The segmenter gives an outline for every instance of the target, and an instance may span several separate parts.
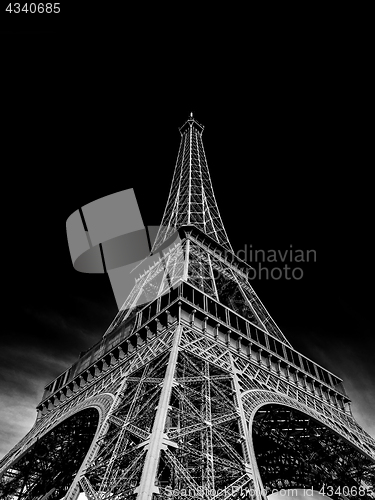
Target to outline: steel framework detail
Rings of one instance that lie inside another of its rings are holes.
[[[5,499],[76,500],[82,491],[89,500],[165,500],[169,498],[219,500],[254,498],[264,500],[271,491],[286,488],[321,488],[325,483],[335,487],[334,498],[375,498],[375,441],[355,422],[341,379],[294,349],[266,310],[247,278],[249,266],[236,257],[229,242],[216,204],[202,140],[203,127],[191,116],[181,128],[181,142],[171,188],[159,233],[156,238],[150,259],[138,267],[134,288],[102,338],[65,372],[46,386],[33,429],[0,461],[0,497]]]

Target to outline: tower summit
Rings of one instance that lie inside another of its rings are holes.
[[[153,246],[153,250],[157,249],[176,229],[184,225],[193,225],[218,242],[226,249],[232,250],[218,209],[213,190],[202,140],[202,135],[204,128],[198,121],[193,118],[193,113],[190,113],[190,118],[180,127],[181,141],[171,187],[161,224],[161,228]]]
[[[318,490],[331,497],[344,499],[375,498],[375,441],[355,422],[341,379],[294,349],[272,319],[248,281],[248,266],[233,253],[217,207],[202,141],[203,126],[191,114],[180,129],[181,140],[171,187],[161,225],[149,259],[137,267],[138,274],[132,291],[102,339],[45,388],[33,429],[0,461],[0,497],[5,499],[76,500],[82,492],[89,500],[164,500],[168,498],[202,498],[206,500],[265,499],[272,490],[305,488]]]

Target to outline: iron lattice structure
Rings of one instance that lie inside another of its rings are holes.
[[[68,369],[46,387],[33,428],[0,462],[0,497],[6,499],[55,499],[76,500],[81,491],[90,499],[159,500],[173,497],[223,500],[249,498],[265,499],[269,491],[285,488],[319,488],[329,485],[335,498],[374,498],[375,480],[375,441],[354,421],[341,379],[295,350],[272,319],[247,279],[248,265],[236,257],[229,243],[215,200],[202,142],[203,127],[191,116],[180,130],[181,142],[171,188],[161,227],[154,243],[151,257],[138,267],[139,276],[130,295],[101,340]]]

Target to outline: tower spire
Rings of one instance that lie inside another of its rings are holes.
[[[215,240],[228,250],[232,250],[218,208],[212,186],[202,139],[202,135],[204,128],[193,116],[192,111],[189,118],[180,128],[181,140],[170,192],[162,220],[160,229],[155,240],[152,251],[156,250],[177,229],[183,225],[193,225]]]

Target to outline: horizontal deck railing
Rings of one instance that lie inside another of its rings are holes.
[[[180,298],[197,310],[202,318],[206,316],[208,323],[212,326],[218,324],[223,331],[231,331],[234,337],[245,339],[253,348],[268,354],[286,365],[297,373],[301,373],[326,386],[343,396],[345,400],[349,401],[345,392],[341,379],[320,365],[295,350],[250,321],[196,288],[188,283],[182,282],[177,286],[172,288],[165,294],[146,305],[82,355],[70,368],[47,385],[42,398],[42,402],[47,399],[63,387],[79,377],[81,373],[93,367],[99,360],[110,354],[112,350],[127,340],[139,330],[143,328]]]

